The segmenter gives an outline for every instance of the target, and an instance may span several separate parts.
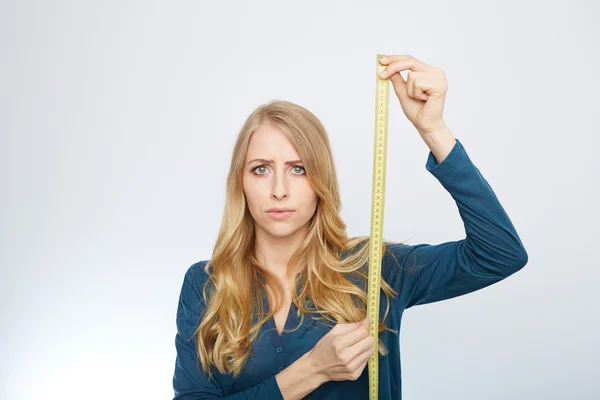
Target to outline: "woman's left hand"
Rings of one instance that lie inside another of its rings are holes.
[[[445,73],[441,68],[429,65],[409,55],[390,55],[380,60],[380,64],[387,66],[384,70],[385,74],[382,79],[390,78],[405,115],[417,129],[421,135],[433,132],[444,127],[443,114],[444,105],[447,89],[447,83]],[[399,72],[410,69],[406,81]]]

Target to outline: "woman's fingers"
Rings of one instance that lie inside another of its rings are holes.
[[[359,353],[355,355],[351,362],[348,365],[348,369],[351,371],[355,371],[358,369],[362,370],[368,361],[370,357],[374,352],[374,345],[373,340],[370,336],[359,343],[361,344]],[[359,344],[355,345],[358,346]]]
[[[403,55],[386,55],[380,59],[380,64],[385,65],[391,65],[395,63],[401,62],[412,65],[415,69],[425,69],[431,66],[407,53]]]
[[[351,348],[353,352],[353,357],[355,358],[364,353],[367,352],[374,350],[374,341],[372,337],[371,336],[367,336],[356,344]]]
[[[345,380],[350,379],[354,380],[358,378],[362,372],[366,361],[374,351],[374,340],[369,333],[369,321],[367,317],[363,320],[355,323],[345,324],[338,324],[323,338],[317,343],[311,352],[314,356],[317,363],[324,366],[323,370],[329,380]]]
[[[368,321],[362,320],[356,328],[348,332],[338,335],[332,339],[332,343],[337,351],[342,351],[347,348],[349,348],[364,338],[369,335],[369,326]]]
[[[409,55],[395,55],[391,56],[387,56],[385,61],[380,61],[380,64],[385,65],[384,74],[380,77],[386,78],[394,74],[394,73],[406,70],[417,71],[426,71],[434,69],[435,67],[429,65]]]
[[[363,320],[351,323],[343,323],[337,324],[333,327],[329,333],[330,334],[336,336],[337,336],[353,331],[366,321],[367,318],[363,319]]]
[[[352,362],[363,353],[374,349],[374,341],[372,337],[368,335],[362,339],[352,346],[346,349],[340,353],[340,358],[348,360],[352,360],[349,362]]]

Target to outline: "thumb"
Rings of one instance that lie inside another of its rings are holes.
[[[363,326],[368,329],[369,329],[370,326],[372,321],[371,318],[367,317],[366,318],[356,323],[358,325],[354,328],[358,328],[359,326]]]
[[[335,334],[337,335],[346,333],[354,330],[363,324],[368,328],[369,324],[368,323],[368,318],[363,319],[363,320],[351,323],[340,323],[335,326],[330,332],[330,333]]]

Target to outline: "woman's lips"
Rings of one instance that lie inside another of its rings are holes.
[[[279,220],[283,220],[288,218],[291,217],[294,211],[273,211],[271,212],[267,212],[267,213],[272,219]]]

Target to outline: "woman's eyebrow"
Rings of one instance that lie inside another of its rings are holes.
[[[248,164],[250,164],[254,162],[260,162],[266,164],[273,164],[274,162],[274,160],[261,159],[255,159],[248,162]],[[294,160],[292,161],[288,161],[284,163],[287,165],[295,164],[299,163],[302,163],[302,160]]]

